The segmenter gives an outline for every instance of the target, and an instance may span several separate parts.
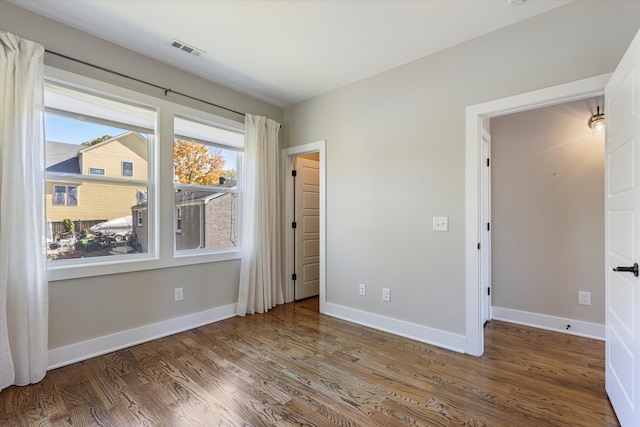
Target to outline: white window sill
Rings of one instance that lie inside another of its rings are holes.
[[[184,256],[177,255],[171,259],[167,260],[161,260],[157,258],[148,257],[144,258],[139,257],[133,258],[126,256],[119,260],[115,260],[111,257],[107,260],[96,262],[79,263],[56,265],[49,262],[48,269],[48,282],[54,282],[56,281],[115,274],[165,268],[241,259],[241,250],[235,249],[223,252],[182,255]]]

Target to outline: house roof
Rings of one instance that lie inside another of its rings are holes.
[[[119,141],[121,142],[126,139],[130,137],[134,138],[140,142],[146,144],[147,140],[143,137],[136,131],[128,131],[101,142],[88,147],[84,146],[81,147],[81,152],[84,153],[97,149],[98,149],[115,141]]]
[[[179,204],[202,200],[205,204],[212,199],[216,198],[229,193],[223,192],[218,192],[209,190],[207,191],[189,190],[181,189],[174,192],[175,204],[181,203]],[[236,180],[228,180],[224,183],[218,187],[230,188],[236,186]],[[141,208],[146,207],[148,203],[146,201],[133,206],[133,208]]]
[[[80,174],[81,172],[79,161],[77,157],[79,150],[83,148],[83,146],[72,144],[50,141],[46,141],[46,172],[52,172],[65,173]]]

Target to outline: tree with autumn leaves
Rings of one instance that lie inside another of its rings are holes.
[[[220,149],[216,148],[210,148],[204,145],[188,141],[176,139],[174,142],[174,172],[180,184],[213,185],[218,184],[220,177],[228,178],[235,177],[235,170],[224,170],[225,162]]]

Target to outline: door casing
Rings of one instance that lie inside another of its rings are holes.
[[[482,265],[478,244],[481,240],[481,199],[482,195],[481,176],[481,168],[484,163],[481,155],[482,133],[482,120],[490,118],[572,101],[603,95],[605,86],[612,74],[606,74],[594,77],[509,97],[466,107],[465,212],[465,276],[466,346],[465,353],[481,357],[484,351],[484,343],[482,313],[482,268],[489,268]]]

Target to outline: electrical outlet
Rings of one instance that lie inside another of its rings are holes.
[[[174,301],[182,301],[184,297],[183,292],[183,288],[181,287],[174,289]]]
[[[364,284],[360,284],[359,287],[359,295],[362,296],[366,296],[366,285]]]
[[[388,288],[383,288],[382,291],[382,300],[386,301],[390,301],[390,289]]]
[[[591,305],[590,294],[590,292],[583,291],[579,291],[578,294],[578,303],[581,305]]]

